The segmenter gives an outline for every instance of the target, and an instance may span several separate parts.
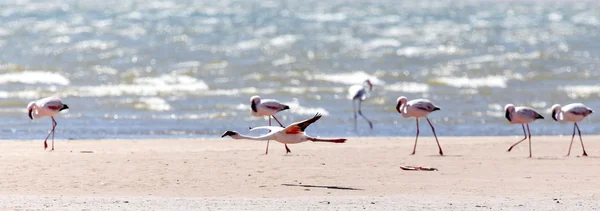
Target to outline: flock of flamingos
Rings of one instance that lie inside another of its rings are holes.
[[[269,139],[285,144],[286,154],[291,152],[286,144],[295,144],[307,141],[320,142],[343,143],[347,140],[343,138],[318,138],[309,136],[304,132],[307,127],[322,117],[319,113],[309,119],[294,123],[286,127],[273,115],[290,107],[272,99],[261,99],[258,95],[251,97],[251,114],[256,117],[267,116],[269,120],[269,126],[251,127],[250,130],[268,129],[269,133],[256,137],[243,135],[235,131],[226,131],[221,137],[229,136],[234,139],[267,140],[266,154],[268,154]],[[417,126],[415,143],[411,154],[415,154],[419,131],[419,118],[425,118],[431,127],[439,149],[439,155],[444,154],[437,138],[434,127],[427,116],[440,108],[427,99],[420,99],[410,100],[402,96],[397,99],[396,109],[404,118],[415,117]],[[44,142],[44,149],[48,148],[47,140],[52,135],[52,144],[51,151],[54,151],[54,132],[57,125],[54,116],[61,111],[70,108],[57,97],[53,96],[30,102],[27,107],[28,113],[30,119],[47,116],[52,119],[52,127]],[[580,103],[573,103],[562,107],[558,104],[552,105],[552,118],[559,123],[574,122],[573,133],[567,156],[571,154],[570,153],[576,131],[578,132],[583,151],[583,156],[587,156],[581,136],[581,132],[577,123],[594,112],[591,109]],[[545,118],[532,108],[507,104],[504,109],[506,119],[512,124],[521,124],[526,137],[509,147],[508,152],[515,146],[527,139],[529,140],[529,157],[532,157],[531,148],[531,134],[528,125],[538,119]],[[348,98],[353,101],[354,123],[355,130],[357,123],[357,114],[362,117],[368,122],[370,129],[374,128],[372,122],[365,117],[361,110],[361,102],[366,100],[372,90],[373,86],[369,79],[361,85],[350,86]],[[271,118],[278,122],[279,126],[271,126]]]

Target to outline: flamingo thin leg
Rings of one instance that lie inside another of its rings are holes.
[[[569,156],[571,151],[571,149],[574,139],[576,132],[576,123],[574,123],[573,130],[572,139],[569,146],[568,153],[566,156]]]
[[[284,126],[283,125],[274,115],[272,116],[274,120],[278,122],[278,124],[282,127],[286,127]]]
[[[527,128],[529,143],[529,155],[530,153],[529,157],[531,158],[532,156],[531,141],[531,133],[528,125],[527,123]]]
[[[274,115],[272,116],[274,120],[278,122],[281,127],[286,127],[284,126],[283,125]],[[286,149],[286,154],[288,153],[292,153],[291,152],[287,146],[287,144],[284,144]]]
[[[47,136],[44,141],[44,149],[47,149],[48,145],[47,144],[47,140],[50,136],[53,130],[54,129],[51,129],[51,132],[50,130]],[[53,127],[52,128],[54,128],[54,124]]]
[[[52,135],[53,135],[56,125],[56,123],[53,117],[52,118],[52,128],[50,132],[48,134],[44,141],[44,149],[47,149],[48,148],[47,141],[51,134]]]
[[[522,126],[524,134],[524,138],[511,146],[507,151],[510,152],[514,146],[518,145],[518,144],[527,139],[527,134],[525,130],[525,127],[522,123]]]
[[[268,154],[269,142],[271,140],[267,140],[267,144],[265,154],[266,156]],[[269,116],[269,126],[271,126],[271,116]]]
[[[352,100],[353,109],[354,119],[354,130],[357,131],[357,118],[356,105],[355,100]]]
[[[370,129],[373,129],[373,125],[371,121],[368,119],[367,118],[367,117],[362,114],[361,108],[362,100],[359,100],[358,103],[358,111],[357,113],[365,119],[368,123],[370,127]]]
[[[288,147],[287,144],[284,144],[286,149],[286,154],[291,153],[291,151]]]
[[[436,140],[436,142],[438,146],[439,150],[439,154],[443,156],[443,152],[438,140],[435,130],[434,126],[432,124],[428,118],[426,116],[426,119],[428,122],[431,128],[433,133]]]
[[[579,136],[583,151],[583,155],[581,156],[588,156],[585,150],[581,135],[581,132],[579,128],[577,123],[575,123],[575,125],[577,128]]]
[[[57,125],[57,123],[53,117],[51,117],[51,118],[53,122],[52,137],[52,144],[51,151],[54,151],[54,140],[55,128]]]
[[[416,147],[418,139],[419,133],[419,129],[418,118],[416,118],[416,136],[414,145],[413,150],[414,151],[410,154],[413,155],[416,153]]]

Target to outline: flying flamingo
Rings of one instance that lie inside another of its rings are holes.
[[[434,127],[430,121],[427,116],[431,113],[435,111],[440,110],[440,108],[432,103],[426,99],[418,99],[412,100],[407,102],[407,97],[402,96],[397,99],[396,109],[404,118],[415,117],[416,119],[416,124],[417,126],[415,143],[411,155],[414,155],[416,151],[416,147],[419,134],[419,128],[418,119],[423,116],[428,122],[431,128],[437,143],[439,150],[439,154],[443,156],[443,152],[438,140]]]
[[[366,80],[362,85],[355,85],[351,86],[348,90],[348,98],[352,100],[353,105],[354,121],[354,127],[356,131],[357,129],[357,114],[358,114],[364,118],[368,123],[370,128],[373,129],[373,125],[371,121],[365,117],[362,113],[361,108],[362,101],[366,100],[369,96],[369,95],[372,90],[373,86],[370,80]],[[358,104],[358,111],[356,108],[356,104]]]
[[[256,117],[267,116],[269,117],[269,126],[271,126],[271,117],[277,121],[281,127],[284,127],[278,119],[274,115],[279,112],[285,110],[289,109],[289,106],[283,104],[276,100],[270,99],[265,99],[261,100],[260,96],[252,96],[250,100],[251,102],[251,111],[252,115]],[[268,154],[269,141],[267,141],[266,151],[265,154]],[[286,152],[291,152],[285,143]]]
[[[305,130],[308,126],[321,118],[321,114],[317,113],[314,117],[303,121],[294,123],[284,128],[275,126],[262,126],[253,128],[250,130],[266,129],[271,131],[267,134],[257,137],[242,135],[235,131],[226,131],[221,137],[230,136],[234,139],[264,140],[274,140],[281,143],[288,144],[295,144],[307,141],[320,142],[343,143],[347,140],[343,138],[328,139],[318,138],[311,137],[305,134]],[[290,153],[289,148],[286,147],[287,150],[285,154]]]
[[[55,150],[54,149],[54,134],[57,123],[53,117],[61,111],[70,108],[65,104],[56,96],[53,96],[30,102],[27,107],[28,113],[29,118],[33,120],[34,116],[36,119],[42,117],[47,116],[51,117],[52,121],[52,128],[50,132],[47,136],[44,142],[44,149],[47,149],[48,145],[47,144],[47,140],[51,134],[52,136],[52,146],[51,151]]]
[[[505,116],[508,121],[512,124],[521,124],[524,132],[525,137],[521,140],[511,146],[507,151],[510,152],[512,148],[528,138],[529,140],[529,157],[532,157],[531,146],[531,135],[530,130],[528,124],[538,119],[545,119],[540,114],[531,108],[527,107],[516,107],[512,104],[507,104],[505,107]],[[527,126],[527,133],[525,130],[525,126]]]
[[[572,103],[562,107],[558,104],[552,105],[552,118],[559,123],[572,122],[574,123],[572,138],[569,148],[567,156],[569,156],[573,142],[575,134],[575,130],[577,129],[580,139],[583,151],[583,156],[588,156],[585,150],[581,135],[581,132],[577,123],[582,120],[589,115],[593,113],[591,109],[580,103]]]

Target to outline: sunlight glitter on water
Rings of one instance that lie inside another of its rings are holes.
[[[326,135],[411,136],[415,126],[399,116],[394,110],[396,97],[428,98],[443,108],[431,116],[441,135],[514,135],[520,129],[512,127],[502,118],[501,109],[507,103],[534,107],[547,115],[547,107],[555,103],[582,102],[591,107],[600,107],[598,81],[600,76],[599,5],[591,1],[450,1],[318,1],[314,0],[268,1],[165,1],[151,0],[59,1],[48,2],[0,2],[0,99],[0,112],[6,120],[0,123],[0,135],[6,139],[35,139],[48,130],[45,119],[30,121],[23,108],[32,100],[56,94],[71,106],[71,111],[60,116],[64,138],[214,137],[227,129],[240,130],[265,123],[249,116],[249,96],[259,95],[291,104],[292,110],[280,114],[286,124],[305,119],[319,112],[328,114],[310,129],[311,133]],[[362,112],[376,123],[373,131],[353,131],[352,103],[346,99],[348,86],[363,83],[367,78],[375,85],[369,99],[362,104]],[[550,121],[539,121],[533,129],[535,134],[561,134],[569,131]],[[600,133],[600,128],[592,124],[600,120],[591,116],[582,125],[587,133]]]

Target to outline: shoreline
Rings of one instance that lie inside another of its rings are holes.
[[[244,204],[255,203],[253,210],[261,209],[259,205],[283,207],[307,203],[322,208],[353,209],[342,202],[375,208],[381,209],[398,205],[399,201],[412,201],[416,209],[476,209],[475,205],[497,207],[503,207],[503,201],[511,209],[529,210],[533,207],[538,208],[559,209],[543,205],[548,202],[571,206],[597,207],[600,196],[597,191],[600,186],[597,176],[600,172],[600,136],[583,136],[589,157],[581,157],[581,146],[576,139],[570,157],[565,157],[571,137],[563,136],[532,136],[533,159],[528,158],[527,140],[514,148],[512,152],[506,152],[507,148],[522,137],[516,136],[492,137],[438,137],[446,156],[438,156],[434,137],[424,136],[419,138],[416,155],[410,155],[415,137],[366,137],[350,138],[343,144],[308,142],[290,145],[291,154],[286,155],[283,145],[276,142],[271,143],[268,155],[264,155],[265,142],[257,141],[222,139],[78,140],[56,141],[54,152],[43,151],[43,140],[27,141],[0,141],[0,165],[5,173],[0,175],[0,207],[13,209],[25,199],[33,209],[45,200],[54,200],[77,207],[85,202],[111,207],[120,198],[131,198],[135,201],[148,201],[147,204],[115,204],[138,209],[169,209],[162,205],[180,201],[191,204],[221,204],[232,209],[242,209]],[[430,166],[440,171],[402,171],[398,165]],[[339,206],[317,203],[324,198]],[[373,205],[366,201],[380,200]],[[565,202],[556,203],[554,198]],[[60,209],[53,205],[50,209]]]
[[[209,140],[215,140],[228,139],[214,135],[216,136],[206,137],[201,136],[197,137],[180,137],[166,138],[162,137],[154,138],[113,138],[99,139],[95,138],[87,139],[59,139],[59,137],[55,137],[55,141],[62,141],[60,142],[69,141],[168,141],[186,141]],[[414,142],[415,135],[413,134],[406,136],[318,136],[316,137],[330,138],[335,137],[346,138],[349,140],[353,140],[374,139],[378,140],[401,139],[403,140],[410,139]],[[514,137],[522,138],[522,134],[516,134],[514,135],[506,135],[490,136],[486,135],[460,136],[438,136],[438,139],[460,139],[469,138],[467,139],[480,138],[494,140],[502,138],[516,138]],[[560,137],[566,137],[570,142],[571,134],[563,135],[565,134],[549,135],[542,135],[532,134],[532,141],[542,138],[543,139],[552,139]],[[0,142],[43,141],[43,138],[29,139],[0,139]],[[586,142],[586,137],[591,138],[596,138],[600,139],[600,135],[582,133],[582,137]],[[419,137],[419,141],[423,138],[433,138],[433,134],[421,134]],[[576,133],[575,141],[579,141]]]

